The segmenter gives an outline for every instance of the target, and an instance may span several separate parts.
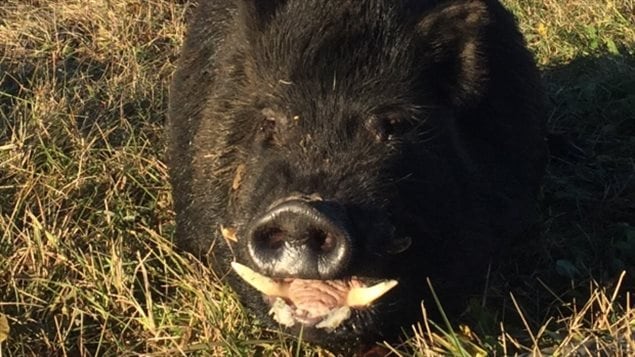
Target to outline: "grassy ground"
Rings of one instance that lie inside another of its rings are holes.
[[[308,355],[328,352],[295,343],[279,332],[259,331],[215,275],[190,257],[176,254],[170,242],[174,226],[166,169],[161,159],[164,148],[162,125],[165,113],[168,81],[183,37],[186,2],[160,0],[6,0],[0,4],[0,355],[246,355],[253,354]],[[424,324],[406,344],[391,347],[396,355],[554,354],[599,353],[618,356],[635,354],[635,313],[629,293],[635,286],[635,3],[631,0],[506,0],[517,15],[543,70],[550,101],[549,123],[554,151],[544,191],[544,226],[533,250],[519,254],[516,281],[500,280],[515,288],[512,296],[499,283],[488,292],[488,303],[473,303],[469,315],[475,323],[461,326]],[[526,258],[538,263],[531,271],[521,268]]]

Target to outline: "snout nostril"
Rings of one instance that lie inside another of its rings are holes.
[[[262,249],[271,250],[276,250],[280,249],[283,245],[285,241],[285,232],[279,228],[275,227],[265,227],[258,230],[254,233],[254,242],[258,248]]]
[[[308,241],[309,245],[314,251],[322,253],[328,253],[334,249],[336,245],[336,241],[335,237],[331,234],[323,230],[319,229],[310,229],[308,232]]]

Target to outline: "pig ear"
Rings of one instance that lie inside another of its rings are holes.
[[[265,27],[274,16],[276,12],[286,1],[284,0],[242,0],[240,3],[240,12],[245,25],[252,30],[259,31]]]
[[[485,85],[486,77],[485,61],[483,57],[484,45],[482,39],[489,22],[488,8],[482,1],[464,0],[444,3],[425,13],[416,26],[416,30],[420,39],[419,51],[427,66],[425,76],[433,80],[440,90],[440,94],[452,104],[461,104],[469,101],[480,93]]]

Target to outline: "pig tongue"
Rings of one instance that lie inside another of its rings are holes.
[[[319,280],[313,280],[293,279],[289,284],[287,297],[293,304],[299,314],[306,312],[309,317],[316,317],[325,315],[331,310],[337,307],[345,305],[346,301],[346,297],[350,289],[350,285],[340,280],[329,281]]]

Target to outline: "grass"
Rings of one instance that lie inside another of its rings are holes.
[[[329,353],[294,341],[278,331],[263,331],[247,316],[218,277],[191,257],[175,253],[171,241],[174,225],[166,168],[161,160],[165,145],[162,126],[166,108],[167,86],[182,41],[187,3],[164,0],[60,0],[42,1],[7,0],[0,5],[0,356],[59,355],[312,355]],[[452,326],[427,321],[413,328],[415,336],[401,345],[385,346],[396,355],[566,355],[583,354],[623,356],[635,354],[635,313],[629,292],[635,288],[635,4],[632,0],[543,0],[508,0],[504,2],[514,11],[543,70],[550,101],[549,127],[556,143],[544,190],[544,224],[533,249],[511,257],[518,265],[515,281],[499,279],[485,298],[470,305],[471,324]],[[523,269],[523,262],[533,261],[532,269]],[[504,287],[513,285],[513,296]]]

